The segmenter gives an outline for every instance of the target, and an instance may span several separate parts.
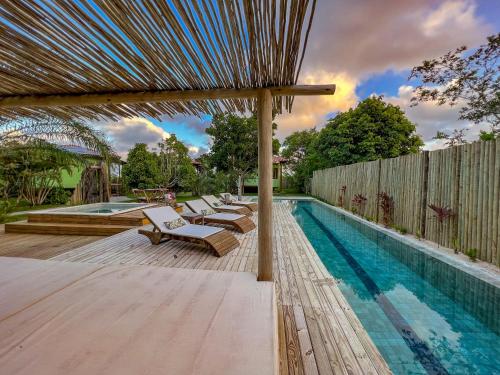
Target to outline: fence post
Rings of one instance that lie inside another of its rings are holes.
[[[379,221],[379,199],[381,180],[381,159],[379,159],[378,162],[378,178],[376,194],[376,223],[380,222]]]
[[[427,200],[428,190],[429,168],[429,151],[423,151],[423,165],[422,170],[423,176],[423,180],[421,196],[421,217],[420,228],[421,238],[425,238],[426,219],[427,217],[426,213],[427,211]]]

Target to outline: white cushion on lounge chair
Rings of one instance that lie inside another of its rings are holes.
[[[245,216],[240,214],[226,213],[216,213],[205,216],[208,218],[211,218],[219,220],[232,221],[237,220]],[[209,205],[204,201],[202,200],[192,200],[185,203],[195,212],[201,214],[202,210],[207,210],[211,209]]]
[[[212,208],[204,201],[200,199],[196,200],[192,200],[185,202],[187,206],[188,206],[195,212],[199,214],[203,213],[202,212],[202,210],[212,210]]]
[[[223,220],[232,221],[240,219],[240,218],[244,217],[244,215],[228,213],[214,213],[216,214],[208,215],[205,217],[219,220]]]
[[[216,233],[220,232],[223,228],[210,227],[206,226],[191,224],[187,224],[181,227],[171,230],[166,227],[164,223],[167,221],[171,221],[180,218],[180,216],[171,206],[165,206],[163,207],[157,207],[143,210],[144,213],[148,218],[162,233],[179,235],[183,235],[187,237],[200,238],[205,238]]]
[[[216,209],[222,209],[236,211],[240,208],[234,206],[221,204],[221,201],[214,196],[212,195],[205,195],[207,196],[202,196],[203,200],[209,205]]]
[[[180,235],[194,238],[198,238],[202,239],[224,230],[223,228],[219,228],[211,226],[207,226],[192,224],[188,224],[181,227],[172,230],[162,231],[162,232],[170,234]]]
[[[154,224],[160,229],[164,229],[168,230],[164,224],[166,222],[175,220],[181,217],[172,207],[168,206],[164,206],[162,207],[157,207],[145,209],[144,208],[143,212],[153,224]]]

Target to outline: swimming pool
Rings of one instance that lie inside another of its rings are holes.
[[[500,374],[500,289],[426,253],[345,215],[318,201],[291,201],[294,216],[330,273],[340,282],[339,287],[392,370],[396,374]]]

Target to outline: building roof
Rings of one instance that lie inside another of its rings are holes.
[[[273,156],[273,164],[280,164],[288,162],[288,159],[280,156]]]
[[[149,94],[174,90],[238,89],[270,87],[284,87],[296,83],[312,20],[316,1],[303,0],[247,1],[229,1],[201,0],[194,2],[168,2],[164,0],[136,1],[122,0],[93,2],[57,0],[5,0],[0,7],[0,117],[13,118],[20,116],[36,117],[48,114],[63,118],[78,117],[91,119],[142,116],[160,117],[164,115],[214,113],[254,110],[255,97],[223,97],[217,93],[208,100],[184,101],[154,101]],[[60,98],[75,95],[92,95],[145,94],[150,99],[139,102],[129,102],[107,99],[104,104],[77,103],[61,105]],[[274,110],[291,109],[292,96],[275,96]],[[41,99],[48,97],[52,100],[45,104],[13,104],[18,98]]]
[[[96,150],[92,150],[80,145],[59,145],[60,148],[64,150],[75,154],[97,158],[102,158],[101,154]],[[111,157],[112,158],[114,162],[118,162],[125,163],[121,161],[119,156],[115,154],[112,154]]]
[[[101,157],[100,153],[98,151],[92,150],[82,146],[76,145],[60,145],[60,148],[64,150],[75,154],[87,156]]]

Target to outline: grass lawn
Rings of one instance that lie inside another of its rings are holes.
[[[25,213],[15,214],[16,212],[31,211],[47,209],[52,208],[62,207],[67,205],[55,204],[47,204],[32,206],[29,202],[25,201],[21,201],[16,204],[16,198],[10,198],[9,201],[13,206],[10,211],[10,212],[5,215],[0,215],[0,224],[24,220],[26,220],[27,216]]]

